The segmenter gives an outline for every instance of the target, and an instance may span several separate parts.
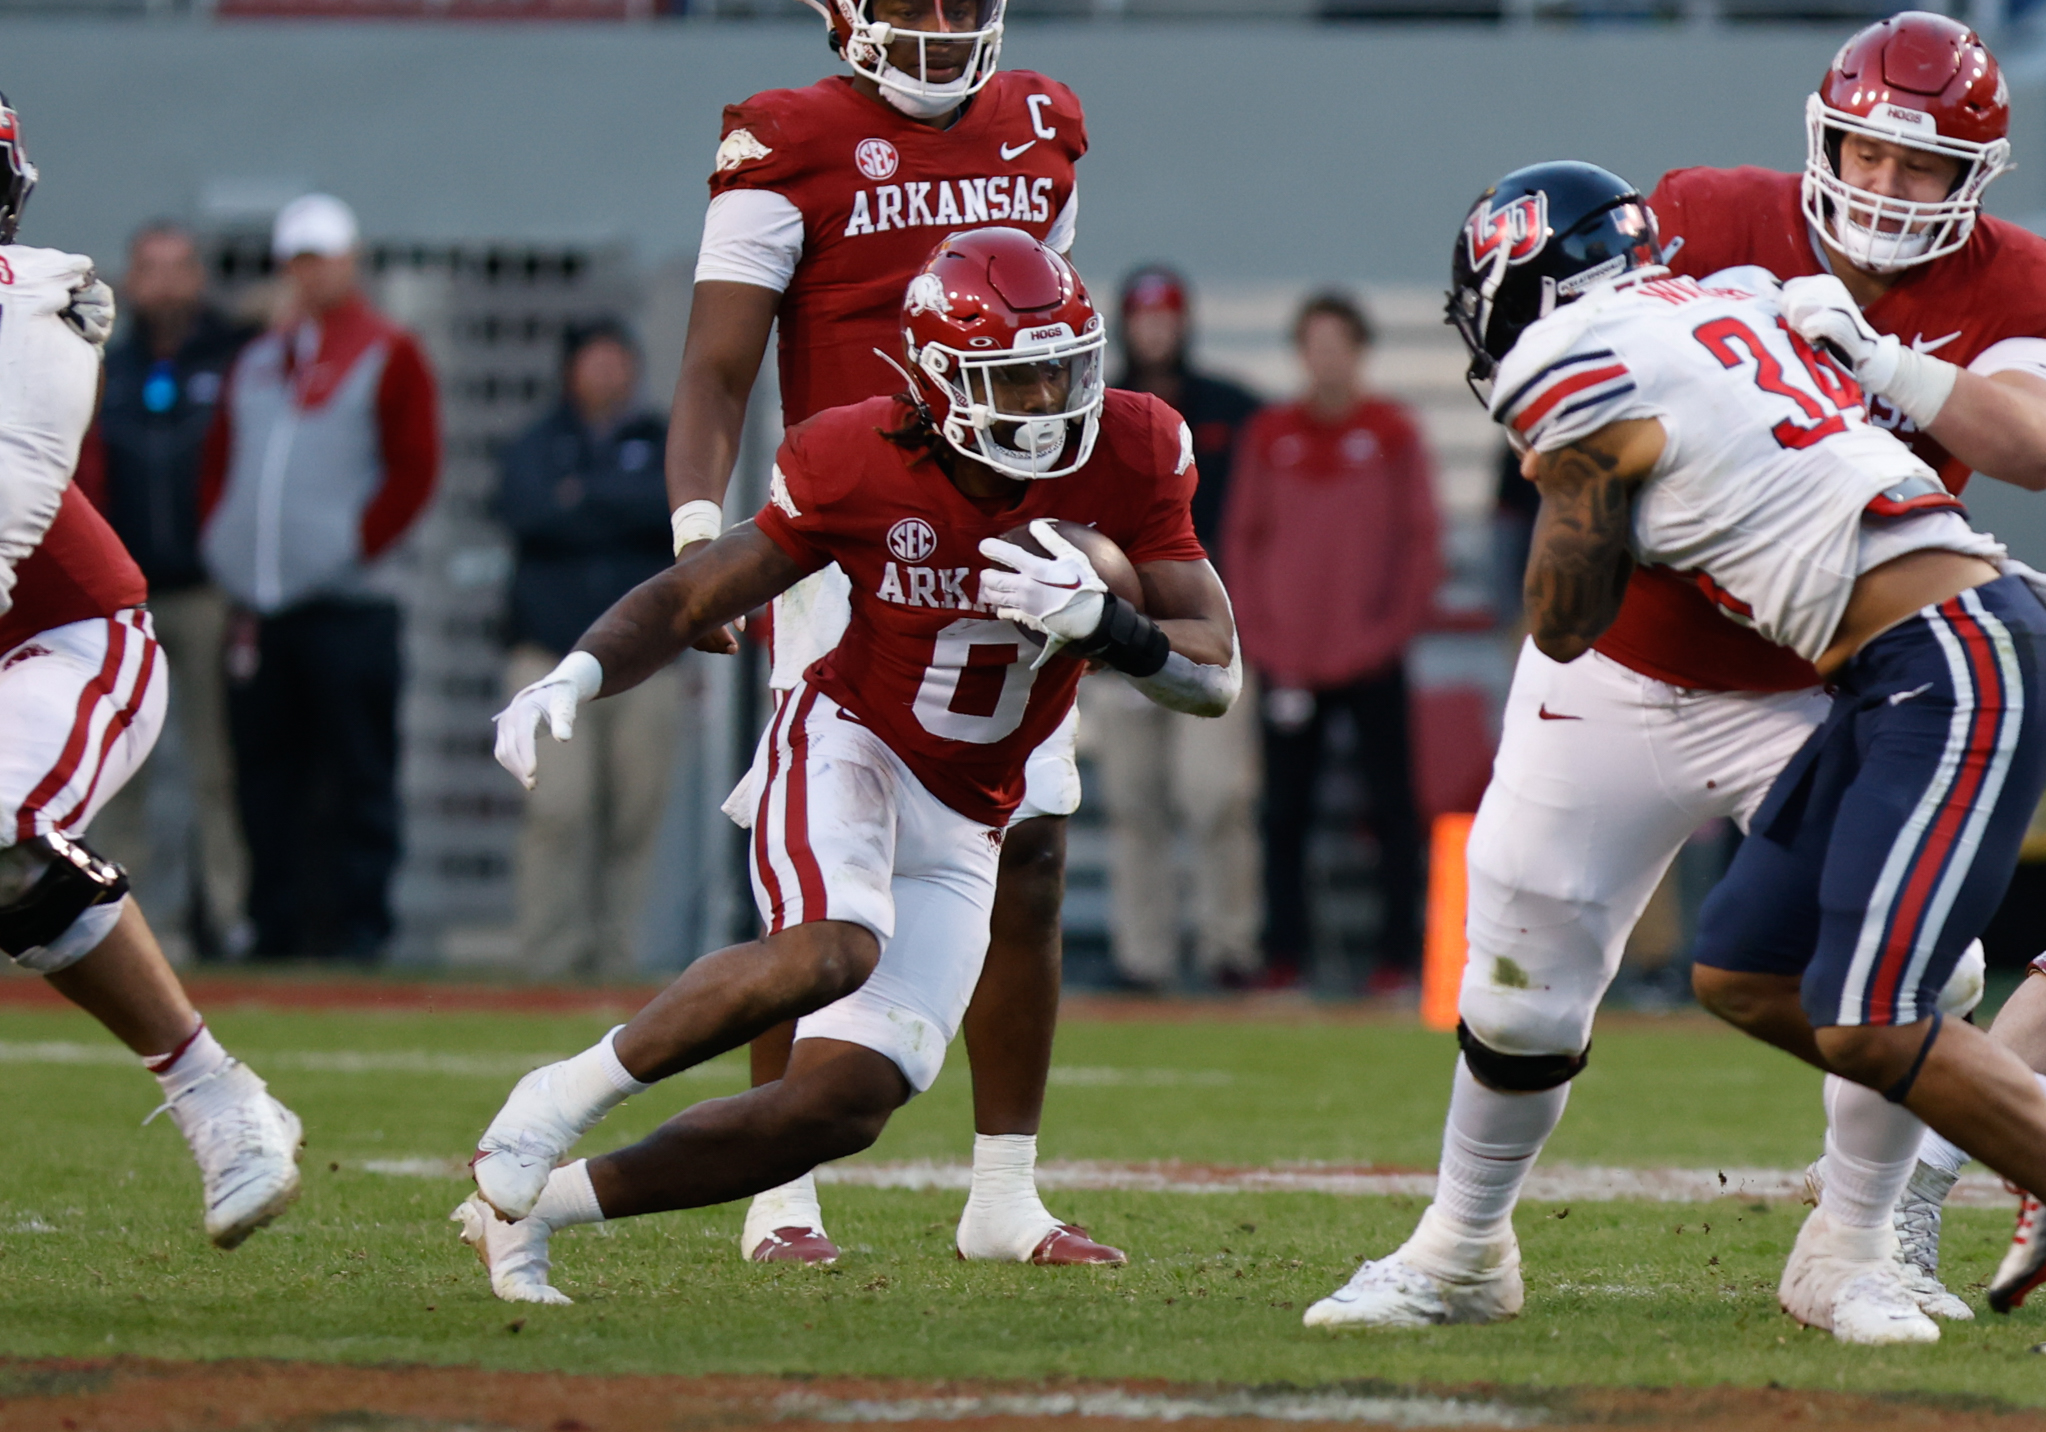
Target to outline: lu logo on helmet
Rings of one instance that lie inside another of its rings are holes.
[[[1549,236],[1546,193],[1538,191],[1514,200],[1500,210],[1493,210],[1489,200],[1482,202],[1472,213],[1465,226],[1467,247],[1473,268],[1483,268],[1502,246],[1506,247],[1508,265],[1525,263],[1542,251]]]

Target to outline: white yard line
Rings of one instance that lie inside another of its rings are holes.
[[[1540,1412],[1485,1402],[1417,1396],[1370,1397],[1340,1393],[1284,1393],[1245,1390],[1218,1394],[1149,1394],[1115,1391],[1038,1394],[998,1394],[902,1399],[846,1399],[796,1392],[775,1399],[775,1409],[782,1418],[842,1423],[889,1423],[934,1420],[949,1421],[994,1417],[1057,1418],[1076,1417],[1151,1422],[1175,1422],[1191,1419],[1251,1418],[1284,1422],[1339,1422],[1402,1428],[1530,1428],[1546,1420]]]
[[[1436,1177],[1431,1173],[1320,1166],[1276,1167],[1226,1167],[1162,1163],[1050,1162],[1037,1166],[1037,1185],[1046,1190],[1119,1191],[1185,1194],[1318,1193],[1346,1196],[1432,1196]],[[1536,1203],[1622,1201],[1700,1203],[1723,1197],[1779,1202],[1798,1200],[1803,1194],[1802,1170],[1632,1168],[1560,1165],[1535,1170],[1522,1197]],[[826,1164],[815,1171],[818,1183],[888,1189],[965,1191],[971,1184],[971,1166],[966,1163],[911,1162]],[[357,1165],[368,1172],[401,1177],[466,1178],[463,1159],[419,1157],[369,1160]],[[1947,1201],[1952,1206],[2009,1208],[2013,1199],[1994,1175],[1964,1174]]]

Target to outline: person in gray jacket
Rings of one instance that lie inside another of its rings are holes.
[[[208,441],[202,472],[203,556],[210,574],[237,604],[228,642],[229,713],[242,821],[251,851],[250,906],[258,957],[332,956],[373,962],[391,935],[389,884],[398,857],[397,734],[399,611],[380,563],[419,516],[432,494],[440,456],[434,381],[416,339],[374,310],[359,289],[355,215],[331,195],[307,195],[279,212],[272,251],[287,280],[288,308],[277,327],[244,349],[230,374]]]

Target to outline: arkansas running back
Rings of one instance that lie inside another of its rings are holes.
[[[667,469],[676,551],[716,536],[748,398],[771,327],[777,334],[783,424],[793,426],[822,410],[897,391],[897,320],[904,288],[942,234],[998,225],[1020,229],[1064,254],[1073,242],[1079,205],[1073,167],[1088,145],[1079,99],[1047,76],[999,68],[1006,0],[820,0],[831,44],[853,71],[803,88],[767,91],[726,110],[698,260],[690,329],[674,406]],[[954,1242],[964,1256],[1052,1262],[1124,1262],[1121,1251],[1064,1234],[1034,1189],[1035,1144],[1056,1015],[1065,816],[1079,805],[1074,721],[1050,737],[1028,768],[1026,798],[1013,820],[1000,874],[1003,916],[990,949],[988,987],[976,1008],[968,1053],[976,1074],[974,1177]],[[846,574],[831,565],[775,599],[769,624],[770,686],[780,700],[838,640],[848,621]],[[740,1239],[742,1255],[756,1260],[828,1263],[837,1256],[808,1176],[751,1202]],[[754,1083],[778,1078],[788,1053],[786,1028],[769,1032],[751,1049]],[[730,637],[716,633],[708,649],[728,649]]]
[[[896,1107],[933,1082],[981,972],[1004,830],[1024,796],[1026,759],[1068,715],[1086,657],[1120,671],[1154,700],[1196,714],[1221,714],[1240,685],[1228,602],[1192,531],[1190,501],[1197,479],[1186,425],[1154,397],[1101,390],[1101,322],[1069,264],[1025,233],[997,228],[947,239],[912,285],[902,314],[913,395],[829,410],[788,434],[760,514],[622,599],[550,678],[521,694],[500,719],[499,760],[530,781],[535,723],[544,718],[566,740],[579,700],[630,686],[721,623],[834,561],[852,581],[852,618],[844,639],[788,694],[762,743],[751,823],[754,890],[765,933],[757,942],[704,957],[637,1016],[588,1052],[524,1078],[481,1141],[474,1168],[479,1193],[456,1213],[507,1300],[566,1301],[546,1283],[548,1235],[563,1225],[733,1200],[870,1145]],[[799,1020],[787,1074],[740,1096],[696,1105],[632,1148],[556,1168],[578,1138],[620,1099],[792,1017]],[[1044,518],[1092,524],[1137,566],[1149,614],[1108,593],[1088,562]],[[1027,520],[1049,558],[998,540]],[[1027,477],[1008,466],[1017,452],[1052,458]]]

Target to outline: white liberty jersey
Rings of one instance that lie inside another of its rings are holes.
[[[73,292],[93,279],[90,258],[20,245],[0,245],[0,613],[11,607],[16,567],[35,549],[54,520],[74,470],[96,403],[101,353],[59,317],[73,303]]]
[[[1850,375],[1795,334],[1780,318],[1778,281],[1764,269],[1743,266],[1697,280],[1648,269],[1559,309],[1528,328],[1498,368],[1491,415],[1539,452],[1554,451],[1623,419],[1656,418],[1667,433],[1663,455],[1637,497],[1630,543],[1636,561],[1690,575],[1725,614],[1812,661],[1829,645],[1860,572],[1907,550],[1934,545],[2002,559],[2002,546],[1968,529],[1933,470],[1888,432],[1868,423],[1861,390]],[[1863,532],[1866,514],[1876,526],[1909,525],[1911,534]]]

